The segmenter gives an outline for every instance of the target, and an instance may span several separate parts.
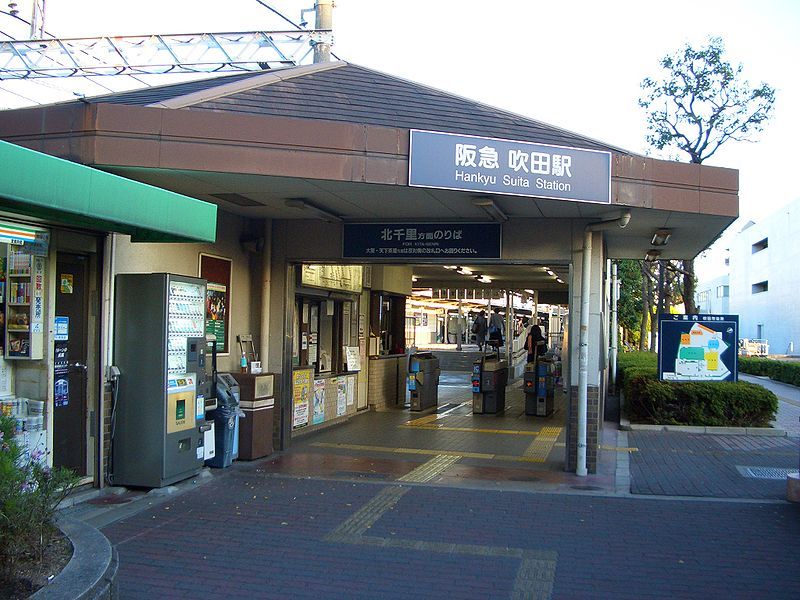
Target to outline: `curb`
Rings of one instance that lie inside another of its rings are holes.
[[[117,553],[108,540],[99,530],[81,521],[72,518],[60,516],[56,524],[73,544],[73,556],[65,568],[47,585],[32,595],[30,599],[59,599],[57,600],[112,598],[117,596],[115,581],[118,569],[118,558]]]
[[[759,437],[787,437],[787,431],[782,429],[750,427],[728,427],[706,426],[667,425],[651,424],[631,424],[629,420],[625,418],[620,418],[620,430],[625,431],[653,431],[676,432],[699,434],[724,435],[741,435]]]

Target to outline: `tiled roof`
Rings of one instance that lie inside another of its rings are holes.
[[[628,153],[623,150],[575,133],[462,97],[353,64],[341,63],[317,70],[300,67],[304,71],[294,77],[292,68],[208,79],[99,97],[89,101],[145,105],[157,104],[192,94],[187,104],[180,107],[184,109],[360,123],[405,129],[420,129]],[[261,78],[263,85],[254,80],[252,86],[247,85],[249,78]],[[277,74],[278,78],[263,79],[265,74]]]

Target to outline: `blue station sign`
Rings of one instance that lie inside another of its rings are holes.
[[[699,314],[689,315],[669,314],[659,316],[658,325],[658,367],[659,379],[677,381],[738,381],[738,315],[721,315]]]
[[[410,130],[409,186],[457,190],[587,202],[611,203],[611,154],[607,152],[497,139],[417,130]]]
[[[413,224],[404,223],[358,224],[345,223],[343,233],[343,258],[367,259],[408,259],[450,262],[456,259],[501,259],[501,225],[496,223],[486,224],[445,223]]]

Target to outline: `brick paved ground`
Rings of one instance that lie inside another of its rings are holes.
[[[103,530],[118,550],[120,559],[119,581],[122,598],[523,598],[800,598],[800,506],[783,503],[746,503],[636,499],[459,489],[437,486],[407,486],[267,476],[254,465],[239,465],[175,499],[108,526]]]
[[[639,449],[630,455],[631,493],[644,494],[736,498],[759,498],[786,499],[786,476],[779,480],[756,479],[745,477],[739,467],[768,467],[794,469],[798,468],[798,438],[701,435],[676,432],[635,431],[628,433],[628,444]]]

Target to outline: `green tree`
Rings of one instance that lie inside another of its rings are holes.
[[[688,154],[691,162],[699,164],[714,155],[721,146],[730,140],[739,141],[751,140],[755,134],[760,132],[772,113],[776,90],[764,82],[755,88],[742,79],[742,65],[733,66],[724,57],[724,45],[721,38],[711,37],[705,46],[696,49],[688,43],[681,49],[662,58],[660,64],[662,71],[659,78],[645,78],[641,85],[643,92],[638,104],[647,112],[648,142],[658,150],[673,147]],[[695,281],[693,260],[684,260],[682,269],[683,281],[682,294],[687,313],[697,313],[694,299]]]
[[[641,291],[642,285],[642,275],[638,261],[626,259],[618,261],[618,278],[621,291],[618,304],[618,322],[623,331],[623,342],[629,345],[639,345],[639,326],[642,319],[643,307]]]

